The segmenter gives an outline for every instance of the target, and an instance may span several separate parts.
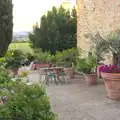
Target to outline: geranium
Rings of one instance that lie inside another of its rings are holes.
[[[99,68],[99,72],[112,73],[120,73],[120,68],[117,67],[117,65],[106,65],[104,66],[103,66]]]

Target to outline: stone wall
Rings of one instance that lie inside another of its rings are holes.
[[[78,40],[77,46],[81,48],[84,52],[85,57],[90,49],[91,42],[91,37],[88,35],[93,35],[97,33],[98,32],[100,33],[102,37],[106,36],[108,33],[117,29],[120,28],[120,0],[77,0],[77,6],[78,18],[77,35],[77,42]]]

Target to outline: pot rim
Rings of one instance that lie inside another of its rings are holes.
[[[120,75],[120,73],[110,73],[100,72],[103,74],[111,74],[116,75]]]

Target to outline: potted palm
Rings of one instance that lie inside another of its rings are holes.
[[[91,85],[89,86],[97,84],[97,75],[95,70],[96,68],[96,60],[94,56],[90,56],[89,58],[78,58],[76,62],[76,64],[77,62],[76,67],[78,71],[79,72],[83,73],[85,76],[85,80],[87,84],[87,85]]]
[[[102,53],[110,52],[113,54],[113,58],[114,60],[114,55],[116,55],[116,63],[113,63],[113,65],[108,65],[110,66],[107,65],[103,67],[102,66],[100,70],[101,74],[101,75],[104,80],[105,85],[107,93],[109,98],[115,100],[120,100],[120,31],[115,31],[115,33],[111,33],[107,38],[108,39],[103,39],[99,34],[98,36],[99,40],[98,41],[96,44],[96,48],[99,49],[99,53],[103,54]]]
[[[23,53],[19,50],[11,50],[6,53],[4,63],[5,61],[5,68],[10,70],[11,74],[14,76],[18,75],[18,71],[20,66],[21,66],[21,63],[24,58],[24,57]]]

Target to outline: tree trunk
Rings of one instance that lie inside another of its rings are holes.
[[[118,55],[115,53],[113,53],[113,65],[117,65],[118,63]]]
[[[120,52],[118,55],[118,68],[120,68]]]

